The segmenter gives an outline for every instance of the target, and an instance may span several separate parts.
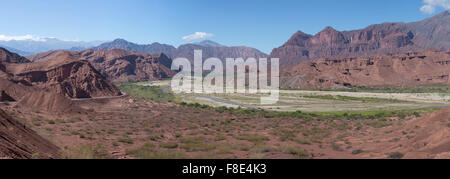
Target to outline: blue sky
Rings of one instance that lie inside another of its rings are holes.
[[[0,15],[3,21],[0,26],[0,35],[9,36],[15,36],[30,35],[42,37],[55,37],[60,39],[89,41],[98,40],[112,40],[116,38],[123,38],[133,42],[145,44],[156,42],[177,45],[192,42],[182,38],[197,32],[206,32],[205,37],[220,43],[231,46],[242,45],[254,47],[268,53],[274,48],[280,46],[298,29],[314,35],[328,25],[340,30],[346,30],[359,29],[375,23],[392,22],[409,22],[424,19],[449,8],[450,0],[284,0],[121,0],[2,0],[0,8]]]

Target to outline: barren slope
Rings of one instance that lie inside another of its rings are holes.
[[[57,147],[38,135],[32,130],[26,127],[22,124],[13,119],[2,110],[0,108],[0,158],[28,159],[35,158],[59,158],[60,156],[58,147]]]

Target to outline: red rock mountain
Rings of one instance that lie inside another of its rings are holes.
[[[49,159],[52,158],[59,158],[60,156],[58,147],[41,137],[37,133],[15,120],[0,109],[0,158],[24,159],[41,158]]]
[[[59,54],[59,60],[52,60],[44,62],[29,63],[26,59],[10,52],[4,49],[0,48],[0,75],[0,90],[2,93],[2,97],[8,98],[8,101],[16,101],[18,106],[35,110],[42,110],[56,112],[76,111],[78,108],[73,106],[72,101],[68,98],[84,98],[110,96],[115,96],[120,95],[120,90],[107,80],[86,61],[76,59],[69,53],[63,53]]]
[[[53,53],[51,59],[44,62],[24,63],[23,64],[11,63],[6,63],[6,72],[12,74],[15,81],[22,81],[34,86],[44,89],[52,90],[71,98],[89,98],[94,97],[115,96],[120,95],[119,89],[101,75],[88,61],[80,60],[69,52],[60,51],[57,53]]]
[[[431,48],[445,51],[450,50],[450,14],[448,10],[436,16],[419,22],[407,23],[388,23],[373,25],[361,30],[347,31],[340,32],[330,27],[326,27],[325,29],[313,36],[299,31],[296,33],[282,46],[273,50],[270,56],[273,58],[280,58],[280,64],[283,66],[297,64],[302,61],[306,61],[319,58],[353,56],[362,56],[392,53],[400,53],[407,52],[412,50],[417,51]]]
[[[163,54],[149,54],[118,49],[106,50],[90,50],[78,52],[70,52],[72,58],[75,58],[79,60],[90,62],[95,69],[108,79],[112,81],[130,81],[153,80],[157,80],[171,77],[176,73],[170,69],[171,61],[172,60]],[[70,53],[65,51],[51,51],[53,52],[48,52],[29,57],[33,61],[46,63],[47,61],[62,60],[57,54],[64,53]]]
[[[391,55],[383,55],[367,57],[340,57],[324,58],[312,61],[306,61],[294,66],[288,68],[281,74],[282,78],[282,87],[287,88],[337,88],[359,86],[404,86],[406,87],[430,84],[450,84],[450,52],[430,51],[415,53],[410,53]]]
[[[9,63],[5,61],[18,62],[17,58],[22,59],[24,58],[0,48],[0,53],[5,55],[0,59],[0,90],[2,93],[2,100],[7,102],[16,101],[18,106],[34,110],[42,110],[56,112],[65,112],[78,109],[72,106],[72,101],[63,95],[50,90],[44,89],[34,86],[29,82],[15,77],[13,74],[8,71],[10,66],[16,66],[25,65],[26,63],[21,64]],[[17,57],[10,60],[5,60],[5,57]]]

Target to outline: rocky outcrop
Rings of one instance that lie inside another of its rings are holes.
[[[411,51],[415,51],[433,48],[439,50],[450,50],[450,37],[448,34],[450,31],[450,13],[446,11],[437,16],[417,22],[411,23],[388,23],[373,25],[361,30],[347,31],[340,32],[330,27],[326,28],[322,31],[313,36],[299,31],[296,33],[282,46],[273,50],[270,56],[273,58],[280,58],[280,63],[283,67],[314,59],[330,57],[361,56],[373,55],[391,53],[401,53]]]
[[[282,74],[282,87],[287,88],[336,88],[360,86],[402,86],[407,87],[431,84],[450,84],[450,53],[437,51],[425,51],[419,52],[391,55],[387,55],[364,57],[342,57],[324,58],[312,61],[303,62],[299,64],[286,69]]]
[[[83,61],[90,62],[95,69],[98,70],[101,75],[112,81],[131,81],[154,80],[159,80],[172,77],[175,73],[174,71],[170,70],[172,60],[164,54],[148,54],[120,49],[104,50],[90,50],[78,52],[71,52],[71,57]],[[29,58],[33,61],[38,62],[47,62],[53,60],[61,60],[57,54],[66,53],[63,51],[53,51],[51,52],[43,53]]]
[[[73,54],[79,58],[88,61],[102,74],[112,81],[131,81],[154,80],[159,80],[171,77],[176,73],[170,69],[172,60],[164,54],[150,54],[134,52],[120,49],[115,49],[111,50],[88,50]]]
[[[67,51],[59,51],[56,53],[51,54],[51,58],[44,62],[38,62],[22,64],[8,64],[7,71],[15,76],[12,78],[16,81],[23,81],[40,88],[51,90],[71,98],[90,98],[94,97],[117,96],[121,94],[119,89],[106,79],[87,61],[79,59]]]
[[[37,133],[15,120],[10,116],[0,109],[0,158],[24,159],[41,158],[49,159],[50,158],[60,158],[59,150],[58,147],[41,137]]]
[[[3,90],[0,92],[0,102],[12,102],[16,100],[9,95]]]
[[[37,88],[52,92],[57,93],[70,98],[85,98],[98,97],[117,96],[121,94],[119,89],[106,79],[96,70],[91,65],[88,61],[80,60],[74,56],[70,52],[62,51],[51,54],[51,59],[45,62],[25,63],[21,60],[23,57],[11,53],[5,50],[0,51],[0,53],[7,54],[5,59],[1,58],[0,72],[0,77],[15,84],[17,88],[16,91],[24,91],[23,86]],[[20,98],[26,95],[31,93],[24,93]],[[5,83],[3,86],[7,87]],[[23,85],[20,87],[16,85]]]

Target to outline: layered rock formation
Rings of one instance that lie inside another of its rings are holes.
[[[449,11],[445,11],[437,16],[417,22],[409,23],[388,23],[373,25],[361,30],[347,31],[340,32],[330,27],[326,28],[322,31],[313,36],[299,31],[296,33],[282,46],[273,50],[270,56],[273,58],[280,58],[280,65],[285,66],[296,64],[302,61],[306,61],[319,58],[332,57],[357,56],[363,56],[379,54],[408,52],[412,50],[417,51],[431,48],[445,51],[450,49],[450,36],[448,35],[450,31],[450,15]]]
[[[115,96],[120,95],[119,89],[103,77],[86,61],[83,61],[73,57],[70,53],[61,53],[54,56],[58,56],[57,60],[52,60],[44,62],[29,63],[27,59],[0,48],[0,84],[0,90],[2,93],[2,98],[8,99],[8,101],[14,100],[18,106],[37,111],[62,112],[75,111],[79,110],[69,98],[82,98]]]
[[[386,55],[366,57],[341,57],[325,58],[312,61],[303,62],[299,64],[286,69],[281,75],[283,77],[282,84],[283,88],[336,88],[358,86],[414,86],[430,84],[450,84],[450,52],[428,51],[423,52],[399,54],[393,55]]]
[[[36,133],[32,130],[26,127],[22,124],[15,120],[0,109],[0,158],[26,159],[39,158],[59,158],[60,156],[58,147],[41,137]]]
[[[120,49],[104,50],[91,50],[93,49],[79,52],[71,52],[70,54],[71,58],[75,58],[82,61],[87,61],[91,63],[94,68],[100,72],[103,76],[112,81],[131,81],[154,80],[158,80],[171,77],[176,73],[170,69],[172,61],[170,58],[163,54],[149,54],[130,51]],[[29,57],[32,61],[46,63],[49,61],[65,59],[57,54],[66,53],[70,52],[58,51],[51,51],[53,52],[48,52]]]
[[[170,69],[172,60],[164,54],[150,54],[128,51],[120,49],[114,49],[112,50],[89,50],[80,52],[75,54],[78,58],[88,61],[107,78],[113,81],[131,81],[154,80],[159,80],[171,77],[176,73]]]
[[[80,60],[69,52],[65,51],[58,51],[58,53],[51,54],[51,58],[45,62],[23,63],[24,64],[10,63],[6,63],[6,72],[14,75],[12,79],[16,81],[21,81],[29,85],[35,86],[44,89],[51,90],[71,98],[90,98],[94,97],[117,96],[121,94],[119,89],[101,75],[88,61]]]

